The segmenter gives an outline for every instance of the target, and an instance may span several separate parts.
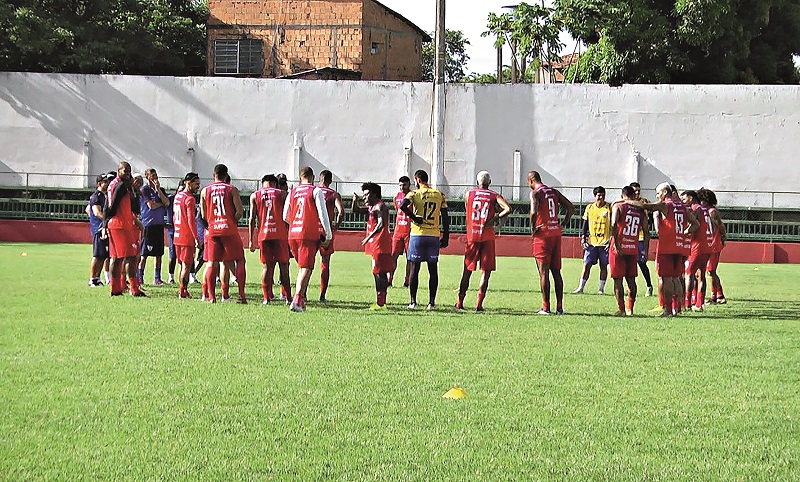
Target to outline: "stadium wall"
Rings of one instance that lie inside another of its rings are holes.
[[[155,166],[162,177],[180,177],[188,171],[197,171],[207,180],[215,163],[228,163],[233,178],[259,179],[266,172],[296,173],[300,165],[331,169],[337,181],[359,183],[366,180],[388,183],[419,168],[429,169],[432,152],[432,86],[424,83],[321,81],[197,77],[193,78],[17,73],[0,73],[0,186],[25,185],[76,188],[93,186],[92,175],[113,169],[120,160],[129,160],[136,171]],[[793,155],[800,150],[800,86],[589,85],[494,85],[454,84],[448,85],[444,177],[448,195],[459,196],[465,185],[472,185],[476,172],[488,168],[496,185],[519,185],[524,187],[509,197],[526,196],[525,175],[530,169],[540,170],[546,183],[557,186],[623,186],[636,179],[648,190],[664,179],[684,188],[708,187],[720,191],[795,191],[800,183],[800,171],[793,166]],[[23,180],[23,173],[43,173]],[[733,199],[721,199],[721,204],[737,204]],[[64,174],[74,175],[66,186]]]
[[[0,242],[69,243],[92,243],[87,222],[41,221],[7,220],[0,219]],[[728,242],[721,256],[721,262],[759,264],[790,263],[795,264],[800,263],[800,243],[736,242]],[[532,257],[531,250],[530,237],[521,235],[498,235],[496,252],[500,256]],[[360,244],[365,234],[361,231],[338,231],[336,237],[336,249],[340,251],[364,251]],[[569,258],[581,258],[583,253],[578,237],[565,237],[562,249],[562,256]],[[452,235],[450,244],[442,253],[463,256],[466,239],[466,235]],[[248,233],[246,228],[240,228],[240,234],[247,247]],[[650,260],[655,258],[656,241],[652,241],[650,248]],[[91,256],[91,248],[87,247],[87,256]]]

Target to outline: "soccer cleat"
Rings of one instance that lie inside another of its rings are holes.
[[[645,296],[647,297],[651,297],[653,294],[653,288],[652,286],[648,286],[646,289]]]
[[[482,306],[477,306],[475,310],[477,314],[478,313],[481,313],[485,311],[484,307]]]
[[[131,295],[134,297],[148,297],[148,295],[143,291],[138,291],[134,293]]]
[[[122,296],[124,293],[124,291],[120,291],[122,292],[111,292],[110,296],[114,297],[115,296]]]
[[[299,304],[292,302],[290,306],[290,311],[295,312],[301,313],[306,311],[305,307]]]
[[[694,312],[702,312],[704,311],[702,307],[692,306],[691,309]]]
[[[429,303],[426,308],[426,311],[434,311],[436,307],[434,303]]]
[[[727,302],[726,298],[722,297],[721,298],[717,298],[716,303],[719,304],[726,304]]]
[[[270,300],[269,299],[265,299],[262,301],[262,305],[266,306],[270,304]]]
[[[328,304],[328,300],[324,297],[320,297],[319,302],[319,303],[324,305],[327,304]]]
[[[464,308],[464,306],[462,302],[456,302],[454,306],[457,309],[463,310]]]
[[[160,280],[154,280],[153,282],[153,286],[165,286],[166,284],[164,281],[159,279]]]
[[[374,303],[369,307],[366,309],[369,311],[374,311],[378,312],[383,311],[387,311],[388,309],[386,305],[381,306],[376,303]]]
[[[232,300],[229,296],[228,298],[223,297],[220,302],[223,303],[227,303],[232,302]]]
[[[408,309],[411,310],[415,310],[417,307],[417,303],[414,301],[413,301],[408,305]]]
[[[93,287],[104,286],[104,285],[100,279],[95,278],[91,280],[90,279],[88,286]]]
[[[583,294],[583,289],[579,287],[580,288],[576,288],[572,293],[573,294]]]
[[[625,317],[626,315],[625,311],[623,310],[617,310],[614,314],[613,316],[618,317]]]
[[[673,314],[666,310],[662,310],[660,314],[657,316],[662,317],[670,317],[674,316]]]
[[[556,310],[556,314],[559,315],[564,315],[565,313],[563,309],[564,308],[559,308]]]
[[[185,293],[183,293],[179,294],[179,298],[182,299],[191,299],[191,295],[187,292]]]
[[[599,295],[604,295],[604,291],[603,289],[599,289],[597,293]]]
[[[543,309],[541,309],[535,314],[540,315],[551,315],[552,313],[551,311]]]
[[[236,303],[239,304],[247,304],[247,301],[245,297],[239,297],[236,299]]]
[[[631,310],[626,310],[625,312],[625,316],[633,316],[633,311]]]
[[[168,283],[171,284],[175,284],[175,279],[173,278],[169,278]]]

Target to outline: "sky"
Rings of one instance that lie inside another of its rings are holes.
[[[449,0],[445,6],[446,28],[452,30],[461,30],[470,43],[466,50],[470,58],[467,66],[466,73],[476,73],[483,74],[496,72],[496,51],[493,44],[495,40],[491,37],[482,38],[480,34],[486,30],[489,12],[493,12],[499,15],[505,12],[502,7],[508,5],[513,5],[520,2],[513,0]],[[397,12],[427,32],[433,32],[435,28],[437,0],[378,0],[379,2]],[[575,42],[566,33],[561,40],[566,44],[563,53],[572,53],[575,47]],[[509,64],[510,52],[507,47],[504,53],[504,63]]]

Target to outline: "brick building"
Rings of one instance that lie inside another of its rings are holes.
[[[209,0],[208,41],[208,75],[271,77],[420,81],[422,43],[432,41],[424,31],[396,12],[374,0]],[[317,75],[322,70],[324,77]]]

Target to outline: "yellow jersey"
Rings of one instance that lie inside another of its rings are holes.
[[[440,236],[440,225],[441,209],[447,207],[445,198],[441,191],[434,188],[426,187],[422,187],[418,189],[410,192],[405,197],[411,201],[412,210],[414,214],[422,219],[422,224],[411,223],[410,235],[417,235]]]
[[[594,202],[586,206],[584,213],[583,219],[588,221],[589,227],[589,243],[593,246],[603,246],[610,240],[611,232],[611,204],[605,203],[602,207],[598,207]]]

